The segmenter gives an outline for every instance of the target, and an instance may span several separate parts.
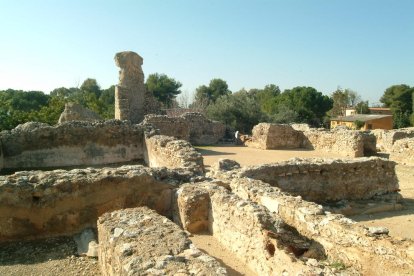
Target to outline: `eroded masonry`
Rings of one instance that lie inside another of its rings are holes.
[[[245,167],[232,160],[222,160],[208,171],[204,168],[202,156],[194,149],[193,144],[215,144],[224,136],[224,126],[193,113],[174,118],[152,115],[144,117],[143,104],[131,108],[135,100],[143,102],[146,89],[124,75],[117,91],[117,116],[126,120],[92,121],[69,121],[53,126],[36,123],[27,123],[0,135],[0,242],[12,241],[97,232],[97,238],[90,240],[88,253],[97,257],[103,275],[228,275],[226,269],[219,261],[198,249],[189,238],[190,234],[205,233],[211,235],[233,255],[258,275],[391,275],[412,274],[414,270],[414,244],[412,240],[391,238],[385,228],[360,226],[344,215],[356,213],[353,203],[366,204],[365,212],[374,212],[374,205],[388,206],[389,210],[401,208],[398,181],[395,172],[395,162],[377,157],[361,157],[376,152],[376,138],[373,134],[345,130],[329,131],[316,130],[303,126],[261,124],[255,127],[250,145],[261,148],[315,148],[342,153],[348,159],[294,159],[284,162]],[[135,70],[139,76],[142,58],[131,52],[117,54],[117,61],[122,70]],[[412,149],[412,139],[405,137],[392,143],[396,160]],[[142,93],[136,99],[127,93]]]

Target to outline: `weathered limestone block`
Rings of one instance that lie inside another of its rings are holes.
[[[126,121],[109,120],[111,121],[89,122],[83,122],[75,121],[63,123],[55,126],[51,126],[44,124],[31,122],[23,124],[10,131],[4,131],[0,133],[0,140],[3,146],[4,169],[11,169],[36,168],[73,166],[84,165],[95,165],[115,163],[131,161],[139,161],[144,159],[144,127],[136,125],[132,125]]]
[[[303,135],[301,131],[296,131],[291,125],[279,124],[261,123],[253,127],[252,134],[252,141],[248,145],[256,148],[263,149],[273,149],[296,148],[300,148],[302,144],[303,139]]]
[[[97,218],[105,212],[131,207],[147,206],[162,214],[171,216],[173,192],[180,183],[188,182],[192,176],[189,172],[172,171],[165,169],[158,169],[139,166],[123,166],[118,168],[86,169],[43,171],[24,171],[6,176],[0,176],[0,241],[24,238],[37,238],[76,233],[87,227],[95,227]]]
[[[219,159],[217,163],[213,165],[213,169],[215,170],[222,171],[229,171],[233,170],[238,169],[241,167],[239,163],[236,161],[231,159],[227,159],[221,158],[223,159]]]
[[[189,140],[192,145],[208,145],[217,144],[219,140],[223,138],[225,134],[225,126],[223,123],[209,120],[203,114],[195,112],[189,112],[179,116],[182,118],[189,124],[190,132],[190,136]]]
[[[222,267],[215,259],[203,253],[194,246],[183,231],[175,224],[166,218],[145,207],[121,210],[105,214],[99,218],[98,225],[98,232],[100,245],[99,254],[99,259],[103,275],[216,275],[227,275],[226,269]]]
[[[333,152],[341,155],[345,157],[360,157],[364,156],[364,138],[360,131],[356,131],[339,128],[331,131],[327,130],[315,130],[307,131],[303,132],[305,138],[303,141],[303,147],[305,148],[325,151],[328,152]]]
[[[209,229],[214,238],[217,240],[258,275],[281,275],[285,274],[294,275],[317,275],[323,273],[329,274],[329,268],[323,268],[323,264],[313,259],[317,266],[308,266],[306,262],[305,254],[312,245],[312,242],[300,236],[280,219],[269,212],[262,206],[256,204],[248,200],[243,199],[221,186],[215,185],[210,182],[198,183],[198,189],[205,189],[210,195]],[[185,189],[190,185],[184,184],[182,188]]]
[[[311,130],[311,126],[310,128],[309,124],[303,123],[295,123],[291,124],[291,125],[294,130],[301,131],[307,131]]]
[[[177,139],[189,141],[190,135],[190,131],[189,124],[184,118],[180,117],[170,117],[163,115],[146,115],[143,124],[145,125],[150,124],[157,129],[159,129],[161,135],[171,136]]]
[[[103,119],[96,113],[86,108],[81,105],[74,103],[67,103],[66,102],[64,111],[62,113],[59,118],[58,123],[61,123],[69,121],[98,121]]]
[[[395,161],[399,163],[402,163],[408,165],[414,165],[414,138],[404,138],[406,139],[402,139],[398,140],[393,144],[390,155],[390,159]]]
[[[388,130],[384,130],[380,129],[372,130],[371,133],[375,135],[377,138],[377,146],[380,151],[390,153],[393,149],[392,150],[394,143],[398,140],[399,140],[407,138],[414,138],[414,127],[410,127],[412,128],[407,128]]]
[[[293,195],[299,195],[306,200],[322,203],[343,200],[341,199],[352,200],[369,199],[379,195],[394,193],[398,190],[398,181],[395,171],[395,162],[376,157],[366,157],[352,160],[307,158],[303,159],[295,158],[283,162],[243,168],[237,172],[240,177],[247,177],[258,180],[261,180]]]
[[[119,82],[115,89],[115,119],[126,120],[130,120],[133,124],[141,122],[144,118],[144,109],[145,95],[144,74],[141,67],[143,63],[143,58],[136,53],[130,51],[126,51],[115,54],[115,63],[121,69],[119,73]]]
[[[203,157],[191,145],[191,144],[183,140],[176,140],[172,137],[161,135],[155,135],[150,137],[145,137],[146,153],[145,159],[147,164],[151,167],[183,168],[184,168],[197,173],[204,173]]]
[[[225,173],[222,181],[228,181],[232,191],[245,200],[251,200],[262,205],[272,212],[278,215],[284,222],[293,227],[302,235],[316,242],[322,247],[329,259],[339,261],[348,266],[355,269],[363,275],[397,275],[412,274],[414,270],[414,243],[410,240],[396,240],[384,234],[374,235],[365,226],[356,226],[355,222],[341,215],[324,213],[321,206],[286,194],[264,182],[247,178],[238,178],[233,175],[229,178]]]

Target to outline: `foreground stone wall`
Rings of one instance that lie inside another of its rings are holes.
[[[384,232],[374,228],[370,228],[355,225],[355,222],[341,215],[325,213],[321,206],[281,192],[281,190],[259,180],[237,177],[234,173],[228,172],[215,176],[220,178],[223,185],[228,185],[232,191],[245,200],[252,201],[267,208],[271,212],[278,216],[287,224],[295,228],[300,234],[316,243],[329,260],[341,263],[348,267],[353,268],[363,275],[397,275],[410,274],[414,269],[414,243],[410,240],[397,240],[390,237]],[[310,254],[313,249],[309,248]]]
[[[320,159],[316,158],[302,159],[296,158],[282,162],[248,167],[237,170],[237,174],[241,177],[246,177],[263,181],[293,195],[299,195],[306,200],[322,203],[332,201],[369,199],[375,196],[391,193],[395,193],[398,189],[398,181],[395,171],[395,162],[380,158],[374,157],[368,157],[351,160],[331,159]]]
[[[62,113],[59,118],[58,123],[61,123],[69,121],[98,121],[103,119],[96,113],[86,108],[81,105],[74,103],[67,103],[66,102],[64,111]]]
[[[377,140],[377,146],[380,151],[389,153],[393,150],[393,146],[395,142],[401,139],[410,138],[414,138],[414,127],[410,127],[412,128],[407,128],[388,130],[376,129],[378,130],[372,130],[371,133],[376,136]]]
[[[201,174],[204,172],[203,158],[200,153],[195,150],[189,143],[183,140],[176,140],[172,137],[161,135],[155,135],[150,137],[145,138],[146,151],[145,158],[146,163],[151,167],[183,168]]]
[[[406,139],[402,139],[395,141],[392,147],[390,155],[390,159],[395,161],[399,163],[402,163],[408,165],[414,165],[414,138],[404,138]]]
[[[301,131],[296,131],[291,125],[277,124],[261,123],[253,127],[252,134],[252,141],[248,144],[249,146],[261,149],[276,149],[299,148],[303,145],[303,135]]]
[[[0,133],[0,140],[2,144],[4,159],[4,169],[13,169],[36,168],[95,165],[144,160],[144,128],[124,121],[111,120],[103,122],[68,122],[54,126],[50,126],[46,124],[29,122],[19,126],[10,131],[4,131]]]
[[[162,169],[147,168],[142,166],[124,166],[117,168],[87,169],[77,169],[69,171],[60,170],[50,171],[25,171],[6,176],[0,176],[0,241],[13,240],[24,238],[37,238],[76,233],[87,227],[95,227],[97,218],[106,212],[130,207],[147,206],[164,215],[171,217],[171,210],[172,192],[180,183],[189,181],[192,176],[190,172],[181,172]]]
[[[313,265],[307,264],[308,259],[316,257],[305,254],[311,246],[311,242],[299,235],[276,216],[269,213],[267,209],[248,200],[244,200],[224,187],[207,182],[196,185],[184,184],[176,193],[177,203],[175,220],[187,230],[193,233],[209,231],[213,236],[219,242],[236,257],[246,264],[259,275],[280,275],[287,273],[294,275],[300,274],[307,275],[316,275],[323,272],[327,274],[330,270],[313,258]]]
[[[161,135],[171,136],[181,140],[189,141],[190,135],[190,130],[189,123],[182,117],[170,117],[163,115],[154,115],[146,115],[143,124],[146,125],[151,124],[154,128],[159,129]]]
[[[214,259],[195,248],[184,232],[175,224],[166,218],[145,207],[128,209],[107,213],[100,217],[98,222],[99,248],[99,260],[103,275],[227,275],[226,270]]]

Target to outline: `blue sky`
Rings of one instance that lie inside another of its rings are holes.
[[[221,78],[227,81],[231,90],[259,88],[272,83],[278,85],[282,90],[298,86],[311,86],[329,96],[338,86],[354,90],[371,103],[377,102],[387,87],[403,83],[414,86],[414,0],[371,1],[351,0],[229,1],[160,1],[50,0],[0,0],[0,89],[40,90],[48,92],[58,87],[77,87],[88,77],[95,78],[103,89],[118,82],[118,69],[112,60],[116,52],[130,50],[137,52],[145,59],[143,69],[146,76],[151,73],[164,73],[183,83],[182,90],[190,94],[200,85],[209,83],[212,78]]]

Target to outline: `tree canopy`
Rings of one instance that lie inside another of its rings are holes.
[[[231,94],[231,92],[228,88],[227,82],[221,79],[212,79],[209,84],[208,86],[204,85],[199,86],[196,90],[195,96],[194,105],[198,106],[202,106],[204,107],[209,105],[215,103],[218,98],[222,96]]]
[[[163,106],[168,108],[173,106],[174,101],[177,95],[181,93],[181,90],[179,90],[182,85],[181,83],[172,78],[169,78],[168,75],[155,73],[156,74],[150,74],[147,79],[146,83],[145,83],[147,91],[153,94],[156,99],[163,104]]]
[[[394,127],[399,128],[406,127],[410,125],[410,116],[413,120],[412,112],[413,114],[413,98],[414,88],[404,84],[394,85],[386,89],[383,95],[380,100],[385,106],[390,108],[393,114]],[[414,120],[411,121],[414,123]]]

